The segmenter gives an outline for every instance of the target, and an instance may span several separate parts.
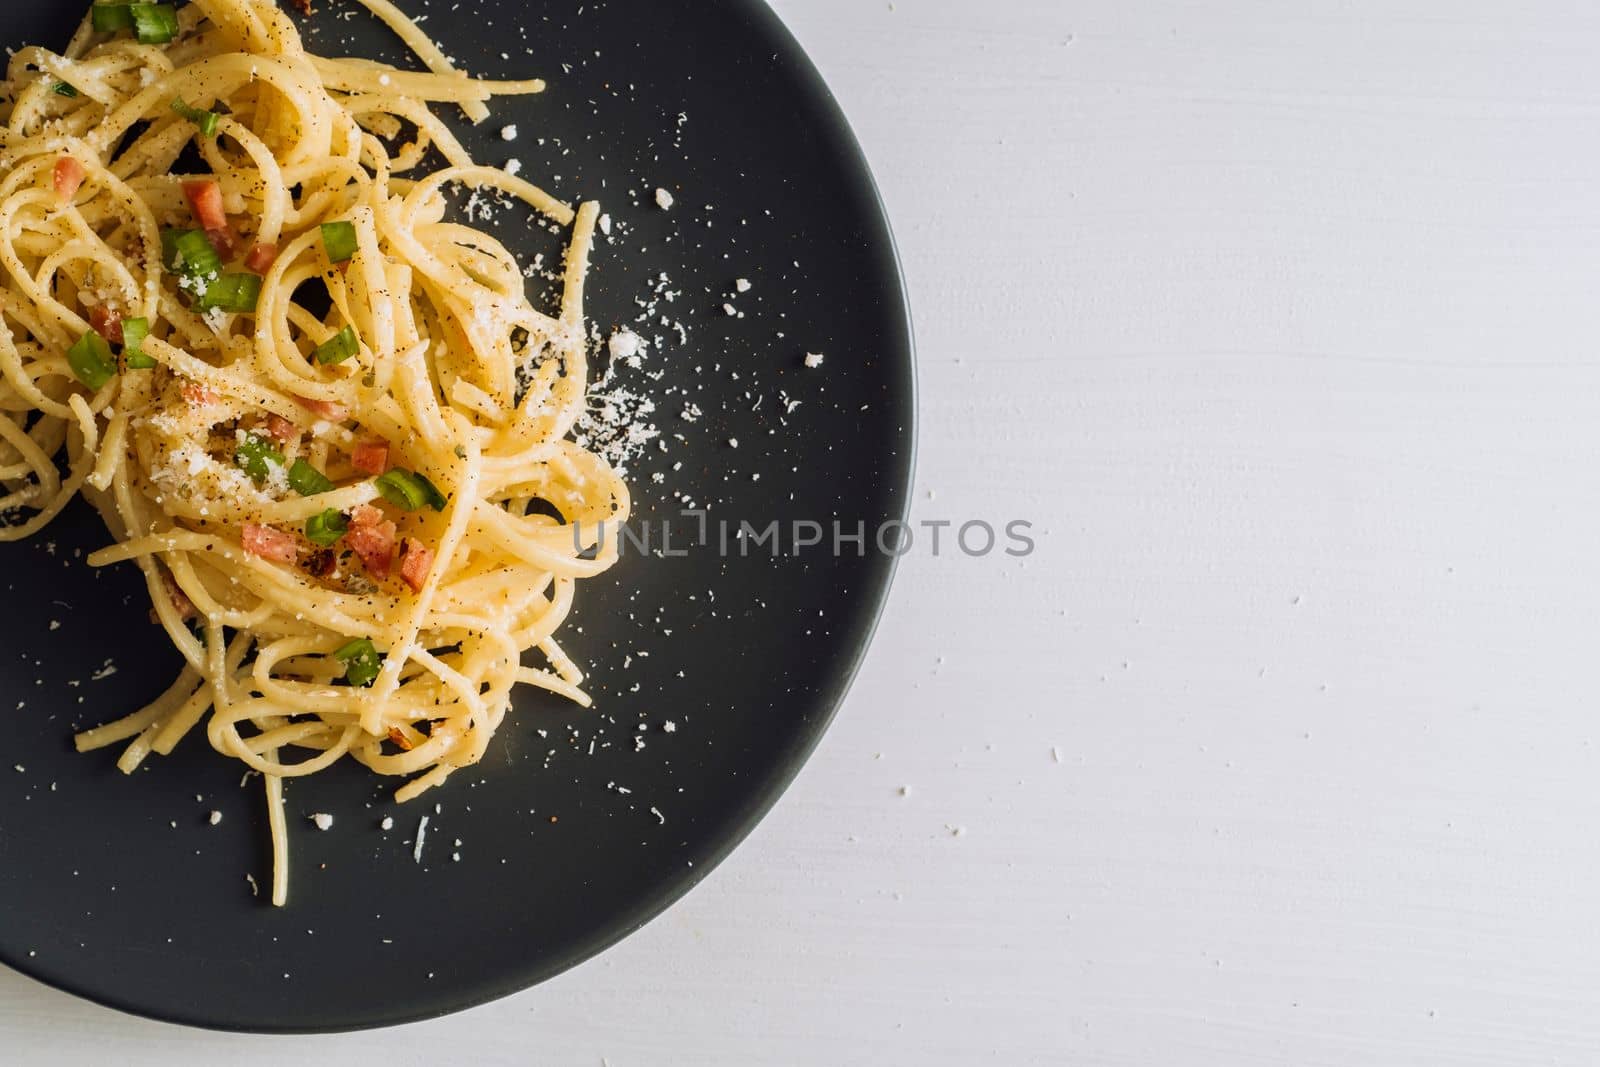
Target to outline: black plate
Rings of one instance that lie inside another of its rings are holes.
[[[9,730],[0,773],[0,959],[45,982],[124,1010],[207,1027],[278,1031],[362,1028],[435,1016],[502,996],[559,973],[637,929],[701,879],[759,821],[813,748],[850,683],[888,589],[892,559],[822,546],[780,558],[695,547],[682,556],[632,556],[582,589],[566,647],[591,668],[594,712],[531,694],[519,701],[482,765],[405,808],[364,772],[348,768],[289,786],[294,862],[291,906],[278,911],[252,898],[245,875],[268,876],[261,788],[195,736],[128,779],[114,770],[115,752],[75,755],[71,730],[114,718],[160,691],[177,667],[130,569],[93,574],[79,557],[105,541],[98,520],[80,504],[33,544],[0,547],[9,613],[0,679]],[[755,0],[486,1],[416,7],[446,51],[475,74],[548,77],[545,96],[504,101],[466,143],[487,163],[518,157],[529,176],[566,198],[601,197],[621,234],[599,248],[590,313],[603,330],[633,320],[661,270],[679,295],[660,309],[690,331],[629,379],[655,399],[670,449],[636,463],[632,478],[643,519],[673,519],[688,498],[716,519],[879,523],[904,516],[912,458],[913,382],[908,317],[889,232],[863,157],[819,76],[773,14]],[[345,0],[316,15],[309,45],[321,53],[401,56],[386,34]],[[0,19],[1,42],[65,42],[76,5],[11,5]],[[506,217],[495,225],[519,255],[555,247]],[[411,841],[422,813],[431,819],[422,863],[413,862]],[[671,550],[681,551],[695,524],[678,521]],[[671,212],[654,205],[657,186],[676,196]],[[318,833],[308,815],[332,813],[333,829]],[[805,351],[826,355],[818,370],[801,365]]]

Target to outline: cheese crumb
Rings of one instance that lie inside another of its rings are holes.
[[[332,826],[334,821],[332,815],[325,813],[317,813],[310,816],[310,818],[319,831],[328,831]]]
[[[742,293],[748,292],[752,287],[751,283],[748,279],[740,278],[735,281],[735,288],[737,292]]]
[[[515,176],[520,173],[522,166],[520,162],[517,158],[509,158],[506,162],[503,168],[508,175]]]
[[[598,225],[602,233],[607,236],[610,236],[612,229],[612,219],[608,212],[601,215],[598,221]]]
[[[610,338],[608,343],[609,353],[613,359],[627,359],[638,355],[642,345],[642,339],[630,329],[622,328],[615,332]]]
[[[736,308],[730,303],[724,303],[723,310],[726,315],[730,317],[735,317],[738,313]]]
[[[804,364],[806,368],[815,369],[821,367],[824,360],[824,355],[820,353],[807,353],[804,359]]]
[[[216,826],[222,822],[223,816],[221,812],[217,810],[213,810],[209,816],[209,825]]]
[[[515,140],[519,134],[515,124],[511,124],[502,128],[500,132],[502,140],[509,142]]]
[[[663,723],[662,729],[665,733],[674,733],[677,729],[677,724],[673,720],[668,720]]]
[[[413,852],[414,862],[420,863],[422,857],[429,820],[429,816],[423,815],[420,820]]]
[[[663,210],[669,210],[674,205],[675,200],[672,194],[664,188],[657,188],[655,192],[655,200],[658,206]]]
[[[392,829],[394,825],[393,817],[387,816],[381,822],[380,826],[382,830],[387,831]]]

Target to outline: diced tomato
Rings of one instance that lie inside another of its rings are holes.
[[[181,393],[185,400],[192,405],[201,406],[219,403],[221,399],[220,395],[208,387],[193,381],[186,381],[181,387]]]
[[[414,592],[420,592],[425,584],[434,562],[434,552],[420,541],[407,538],[401,561],[401,576]]]
[[[253,246],[245,259],[245,265],[247,269],[255,273],[264,275],[271,267],[278,255],[279,250],[277,244],[265,242]]]
[[[90,309],[90,322],[93,330],[109,342],[123,344],[122,319],[121,312],[107,304],[99,304]]]
[[[208,232],[214,229],[225,229],[228,225],[220,184],[214,180],[207,179],[182,182],[182,190],[200,227]]]
[[[362,441],[355,445],[351,454],[352,465],[360,472],[373,476],[382,475],[388,468],[389,444],[383,441]]]
[[[59,199],[65,202],[71,201],[78,191],[86,175],[86,171],[82,164],[72,157],[64,155],[58,159],[54,166],[53,175],[54,188]]]
[[[362,561],[368,572],[378,577],[388,577],[393,565],[397,539],[397,527],[393,521],[362,522],[358,513],[352,515],[352,526],[346,536],[346,542]],[[356,512],[360,513],[362,509],[357,507]]]
[[[348,409],[343,405],[333,402],[317,400],[295,396],[296,402],[326,421],[337,423],[346,421],[349,416]]]
[[[293,535],[271,527],[252,524],[245,524],[243,528],[242,544],[245,551],[265,559],[278,562],[293,563],[297,557],[297,542]]]
[[[281,443],[287,443],[297,435],[298,430],[294,423],[276,414],[270,414],[265,427],[268,435],[275,440]]]

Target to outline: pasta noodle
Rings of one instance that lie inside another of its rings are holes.
[[[569,439],[588,387],[583,292],[598,204],[568,205],[502,170],[477,166],[429,106],[449,102],[478,122],[491,96],[541,92],[541,81],[491,83],[467,78],[389,0],[361,0],[421,58],[427,73],[308,54],[291,18],[267,0],[196,0],[185,6],[105,4],[95,8],[62,54],[27,46],[11,57],[0,110],[0,483],[1,540],[34,535],[81,492],[100,510],[116,543],[89,556],[93,566],[133,563],[142,573],[156,617],[186,663],[171,689],[123,719],[79,734],[80,751],[125,744],[118,766],[127,773],[202,727],[212,747],[264,776],[274,854],[272,902],[287,902],[288,846],[282,785],[348,758],[403,781],[395,796],[405,802],[481,759],[519,684],[588,704],[581,674],[555,641],[580,579],[602,573],[617,557],[599,525],[627,518],[629,490],[605,461]],[[490,234],[448,219],[451,190],[518,200],[570,234],[557,309],[536,308],[514,257]]]

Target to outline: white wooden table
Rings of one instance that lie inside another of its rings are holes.
[[[765,1064],[1588,1064],[1600,1061],[1600,776],[1596,737],[1600,484],[1600,11],[1566,0],[1146,0],[781,0],[780,9],[830,79],[869,150],[897,224],[919,318],[922,421],[917,517],[1033,520],[1040,550],[1026,561],[915,554],[905,564],[874,650],[839,722],[790,794],[745,847],[679,906],[613,951],[528,994],[443,1021],[386,1032],[311,1040],[222,1037],[124,1018],[0,972],[0,1058],[8,1063],[263,1064]]]

